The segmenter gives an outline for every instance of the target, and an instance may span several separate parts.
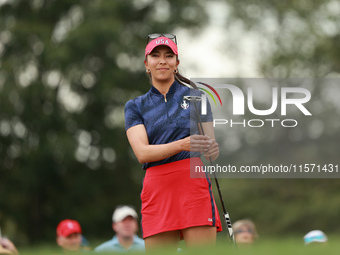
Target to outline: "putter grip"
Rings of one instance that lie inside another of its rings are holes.
[[[200,101],[203,99],[199,96],[184,96],[184,100],[191,101],[195,101],[193,102]]]

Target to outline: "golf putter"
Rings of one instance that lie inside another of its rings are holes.
[[[236,247],[236,243],[229,214],[226,210],[223,199],[218,180],[215,173],[213,171],[213,174],[218,192],[223,212],[223,214],[225,222],[227,229],[228,235],[234,247]],[[183,99],[190,102],[193,102],[195,108],[198,121],[201,129],[202,135],[205,135],[202,123],[197,107],[196,102],[200,101],[203,99],[199,96],[184,96]],[[209,157],[210,164],[211,166],[213,165],[211,157]]]

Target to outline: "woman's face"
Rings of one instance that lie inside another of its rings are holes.
[[[153,83],[159,81],[168,81],[166,80],[173,81],[174,79],[174,71],[177,70],[177,67],[179,63],[176,56],[169,47],[165,46],[161,45],[163,46],[157,46],[148,56],[147,54],[147,59],[144,61],[146,69],[151,71],[151,75]]]

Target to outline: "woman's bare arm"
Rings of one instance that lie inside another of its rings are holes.
[[[186,151],[205,152],[210,148],[211,142],[206,136],[200,135],[194,135],[189,137],[165,144],[154,145],[150,145],[148,139],[146,130],[144,125],[140,124],[129,128],[126,132],[129,142],[137,158],[140,163],[152,162],[161,160],[176,154],[182,151]]]

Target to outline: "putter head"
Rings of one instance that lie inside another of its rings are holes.
[[[199,96],[184,96],[183,99],[187,101],[192,101],[195,102],[200,101],[203,99]]]

